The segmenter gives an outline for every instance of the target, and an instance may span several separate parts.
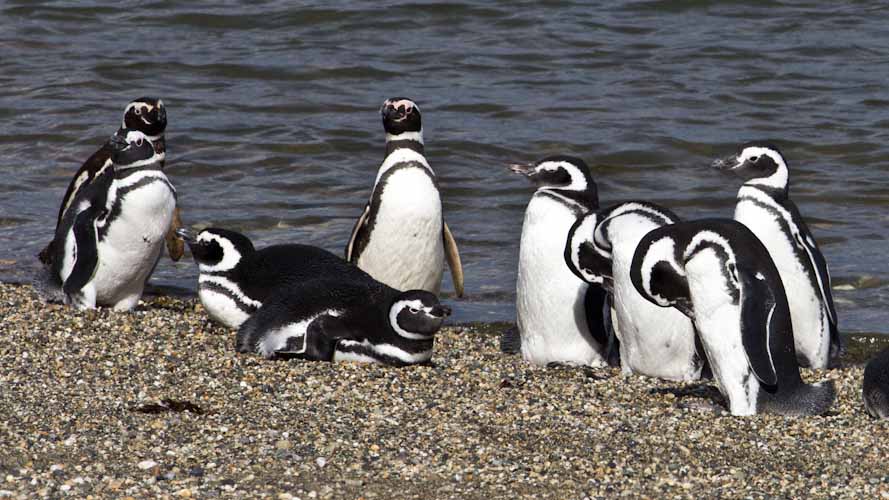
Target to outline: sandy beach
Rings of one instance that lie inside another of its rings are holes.
[[[210,323],[196,299],[149,297],[135,312],[79,311],[40,302],[30,286],[0,284],[0,448],[0,498],[159,498],[163,497],[304,498],[536,498],[575,499],[626,496],[634,498],[889,498],[889,423],[868,418],[861,403],[862,361],[889,340],[852,336],[842,368],[825,372],[804,370],[806,380],[834,380],[839,397],[828,416],[793,418],[766,415],[738,419],[724,412],[718,391],[709,383],[681,384],[640,377],[623,377],[614,369],[539,368],[498,352],[498,334],[507,324],[448,327],[438,337],[433,365],[399,369],[370,365],[269,361],[233,353],[233,332]]]

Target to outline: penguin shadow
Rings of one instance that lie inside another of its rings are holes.
[[[715,386],[705,383],[699,383],[680,387],[652,388],[648,392],[653,395],[661,395],[672,394],[676,399],[675,408],[684,409],[698,411],[707,411],[719,414],[717,415],[726,413],[727,402],[724,397]]]
[[[583,365],[577,365],[569,363],[559,362],[549,362],[546,366],[547,370],[552,370],[557,373],[564,372],[580,372],[585,378],[597,381],[610,379],[616,377],[617,373],[611,367],[601,368],[595,368]]]

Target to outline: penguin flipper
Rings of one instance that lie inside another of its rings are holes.
[[[777,304],[772,291],[766,284],[764,279],[747,272],[737,269],[742,284],[741,291],[741,332],[742,342],[748,362],[755,376],[763,383],[769,385],[776,385],[778,381],[771,350],[771,338],[779,333],[775,315]]]
[[[317,361],[332,361],[339,340],[355,338],[359,333],[352,330],[342,318],[330,315],[322,315],[313,320],[308,326],[304,335],[288,337],[284,346],[275,352],[277,356],[287,358],[294,358]]]
[[[584,296],[584,305],[588,328],[591,337],[606,351],[612,343],[611,338],[613,334],[613,328],[609,328],[610,322],[610,308],[608,305],[608,293],[600,286],[596,284],[589,284]]]
[[[443,222],[443,238],[445,253],[451,273],[454,286],[457,297],[463,297],[464,291],[464,278],[462,265],[457,244],[447,224]]]
[[[57,227],[61,223],[65,213],[79,196],[85,191],[100,172],[104,168],[110,163],[111,149],[107,141],[102,147],[95,152],[85,161],[72,178],[61,203],[57,219]]]
[[[170,228],[165,236],[166,246],[170,258],[174,261],[178,261],[183,256],[185,243],[183,239],[179,237],[176,231],[183,227],[179,208],[177,205],[174,210],[172,222]]]
[[[72,254],[68,258],[73,259],[73,265],[69,274],[63,279],[63,290],[69,297],[81,291],[89,282],[92,278],[98,265],[98,240],[96,227],[99,209],[93,205],[75,215],[71,231],[73,235],[73,244],[71,248]]]
[[[831,279],[827,263],[810,231],[797,211],[796,215],[800,223],[799,227],[800,232],[795,235],[796,243],[808,256],[814,272],[822,299],[827,310],[830,327],[830,340],[833,350],[839,351],[841,342],[837,325],[838,321],[831,288]]]
[[[368,203],[355,225],[348,243],[345,250],[345,260],[351,263],[356,263],[360,254],[367,242],[368,238],[367,226],[369,222],[370,203]]]

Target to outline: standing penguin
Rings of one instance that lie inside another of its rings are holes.
[[[267,358],[295,358],[316,361],[351,361],[403,366],[429,362],[433,352],[434,336],[451,312],[450,308],[440,304],[436,296],[424,290],[400,292],[361,273],[362,277],[328,274],[325,278],[296,283],[274,291],[266,303],[241,326],[237,334],[236,349],[242,353],[256,352]]]
[[[814,368],[827,368],[830,361],[840,355],[841,343],[837,327],[837,317],[831,290],[831,280],[826,261],[796,206],[789,197],[789,171],[784,158],[775,146],[764,142],[752,142],[742,146],[736,155],[714,162],[714,167],[730,171],[747,180],[738,192],[734,218],[751,229],[767,248],[781,276],[789,300],[797,355],[801,365]]]
[[[645,298],[662,307],[675,307],[693,319],[715,379],[733,415],[748,415],[763,412],[791,415],[817,415],[827,412],[836,396],[832,381],[810,385],[803,383],[794,349],[793,332],[787,300],[780,276],[766,248],[745,225],[729,219],[706,219],[692,222],[682,222],[652,230],[641,239],[631,265],[631,279],[635,287]]]
[[[503,339],[502,346],[518,343],[524,359],[540,366],[554,362],[598,367],[606,365],[606,350],[609,343],[604,324],[605,292],[599,285],[588,285],[570,271],[564,260],[565,243],[570,229],[578,218],[598,208],[597,189],[586,164],[581,159],[568,156],[551,156],[533,164],[512,166],[510,170],[528,178],[537,188],[526,209],[521,238],[516,289],[517,335],[514,339]],[[516,335],[510,331],[506,335]]]
[[[209,227],[199,232],[196,236],[186,229],[180,229],[179,234],[189,246],[193,257],[199,268],[198,295],[210,318],[230,328],[237,328],[258,309],[276,290],[299,283],[332,275],[364,279],[370,278],[361,270],[328,251],[313,246],[297,244],[274,245],[257,250],[247,236],[230,230]]]
[[[601,285],[609,292],[611,307],[611,324],[618,339],[622,372],[625,376],[633,373],[673,380],[696,380],[700,378],[705,358],[697,349],[694,325],[690,319],[675,309],[658,307],[640,295],[636,290],[630,278],[631,265],[637,245],[644,235],[657,228],[678,222],[678,217],[668,210],[652,203],[633,201],[619,204],[596,213],[591,213],[577,219],[569,232],[564,256],[569,269],[586,282]]]
[[[163,153],[158,153],[150,140],[140,131],[121,129],[112,137],[107,146],[111,152],[111,162],[95,172],[91,183],[77,192],[56,231],[51,272],[61,285],[67,301],[81,308],[93,308],[98,305],[111,306],[116,310],[130,310],[137,304],[146,283],[157,262],[176,207],[176,191],[160,168]]]
[[[457,245],[443,217],[437,178],[425,157],[420,110],[414,102],[405,98],[391,98],[384,102],[381,109],[383,125],[386,132],[386,156],[379,169],[370,199],[355,225],[345,251],[345,258],[378,280],[397,289],[423,289],[438,295],[441,286],[444,258],[447,257],[457,296],[463,296],[463,273]]]
[[[129,103],[124,110],[121,129],[141,131],[154,146],[159,164],[163,169],[165,162],[165,131],[167,124],[166,109],[162,100],[154,97],[141,97]],[[111,164],[112,149],[108,141],[84,162],[71,180],[58,210],[56,229],[60,225],[66,212],[78,195],[92,183],[100,171]],[[166,237],[168,252],[173,260],[179,260],[184,249],[184,243],[175,236],[174,232],[180,225],[178,206],[174,216],[174,223]],[[50,267],[55,251],[51,242],[37,255],[41,262]]]
[[[882,419],[889,418],[889,348],[886,348],[869,361],[866,366],[864,371],[862,392],[864,404],[867,411],[874,418]]]

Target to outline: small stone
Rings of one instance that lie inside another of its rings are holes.
[[[137,467],[142,470],[148,470],[153,468],[157,466],[158,465],[156,461],[150,460],[145,460],[138,463]]]

